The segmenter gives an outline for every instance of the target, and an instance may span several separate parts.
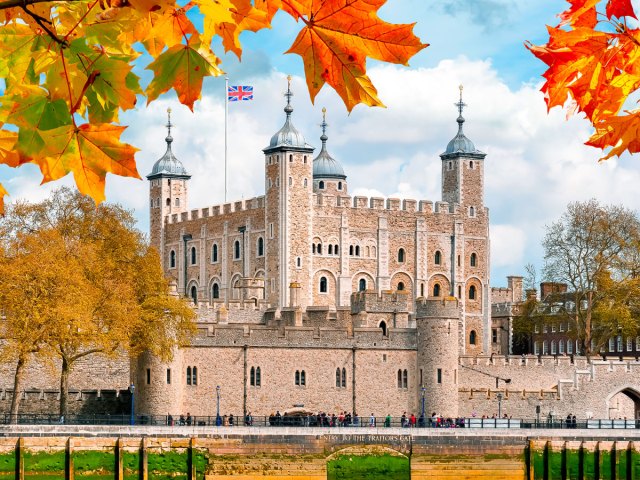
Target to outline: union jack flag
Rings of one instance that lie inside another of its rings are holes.
[[[247,101],[253,99],[253,86],[228,86],[228,102]]]

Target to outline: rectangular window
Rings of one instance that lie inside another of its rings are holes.
[[[382,356],[383,362],[385,362],[387,361],[387,354],[383,354],[383,358]]]
[[[151,374],[150,369],[146,369],[146,383],[149,384],[150,384]]]
[[[565,326],[564,322],[560,322],[559,326],[559,330],[560,332],[564,332],[565,330]]]
[[[166,372],[166,378],[167,384],[171,384],[171,369],[167,369]]]
[[[626,348],[628,352],[631,352],[633,349],[633,338],[631,337],[627,337],[627,344]]]
[[[544,324],[543,327],[542,331],[544,332],[542,333],[547,333],[548,331],[548,325]]]
[[[442,383],[442,369],[438,368],[437,371],[437,383],[440,384]]]
[[[617,338],[617,350],[618,352],[622,352],[623,350],[623,339],[621,335],[620,334]]]
[[[539,355],[540,353],[540,345],[538,341],[534,342],[534,353],[535,355]]]
[[[423,380],[423,369],[420,369],[420,384],[421,386],[424,385]]]
[[[536,323],[534,326],[534,333],[539,333],[540,329],[539,330],[539,325]]]
[[[271,239],[275,238],[274,237],[274,230],[273,223],[270,223],[269,226],[269,234]]]
[[[615,340],[613,337],[609,339],[609,352],[614,352],[615,350]]]
[[[543,355],[548,355],[548,344],[546,340],[544,341],[543,342]]]
[[[496,344],[497,342],[498,344],[498,333],[496,328],[492,329],[492,343]]]
[[[559,354],[564,354],[564,341],[562,340],[560,340],[558,345],[559,349]]]
[[[554,333],[556,332],[556,324],[554,323],[552,323],[551,328],[551,332]]]
[[[568,340],[567,343],[567,354],[573,354],[573,342],[572,340]]]

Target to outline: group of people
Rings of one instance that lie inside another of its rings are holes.
[[[573,414],[573,416],[570,412],[567,416],[565,421],[567,428],[577,428],[577,420],[575,414]]]

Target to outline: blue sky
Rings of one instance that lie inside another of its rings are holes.
[[[283,55],[302,26],[283,13],[277,14],[271,30],[241,35],[244,51],[242,63],[217,49],[232,84],[254,84],[256,99],[229,107],[229,199],[248,198],[264,193],[262,149],[283,123],[283,97],[287,74],[293,75],[294,123],[312,145],[319,146],[321,108],[326,105],[330,153],[344,164],[351,194],[440,200],[440,160],[438,156],[457,130],[455,106],[459,83],[465,85],[465,133],[485,153],[485,204],[490,208],[492,243],[492,286],[505,286],[507,274],[523,274],[525,263],[541,265],[543,252],[540,246],[545,226],[558,218],[570,201],[598,198],[602,203],[620,203],[639,210],[640,162],[629,157],[598,164],[599,151],[582,145],[591,132],[588,123],[579,117],[566,120],[566,113],[557,109],[548,114],[540,89],[544,66],[523,47],[526,39],[538,44],[546,42],[546,24],[557,24],[555,15],[568,5],[561,0],[389,0],[379,12],[384,20],[400,23],[417,22],[414,32],[431,46],[412,58],[410,68],[368,61],[368,70],[387,109],[357,106],[350,116],[335,93],[325,86],[312,106],[304,84],[302,62],[296,55]],[[164,151],[166,108],[173,108],[174,152],[193,176],[190,185],[190,209],[223,202],[224,78],[206,79],[202,99],[192,112],[177,103],[174,93],[168,93],[147,107],[142,102],[136,110],[121,115],[122,123],[130,126],[122,137],[142,150],[136,156],[140,172],[144,177]],[[148,229],[147,182],[108,176],[106,197],[136,211],[140,229]],[[39,187],[41,177],[35,167],[25,166],[16,171],[0,167],[0,178],[14,198],[41,199],[56,185],[72,183],[68,177],[50,186]]]

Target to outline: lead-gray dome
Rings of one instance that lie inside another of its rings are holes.
[[[147,177],[149,180],[160,177],[171,177],[190,178],[190,176],[183,165],[175,156],[172,151],[171,146],[173,139],[171,135],[171,129],[172,125],[170,119],[171,110],[168,108],[169,120],[167,124],[168,134],[165,140],[167,144],[167,149],[164,155],[154,163],[151,173]]]
[[[282,128],[271,137],[270,144],[262,151],[265,151],[280,147],[299,148],[307,150],[313,150],[312,146],[306,143],[304,136],[293,126],[291,119],[291,114],[293,111],[290,101],[293,94],[290,88],[291,77],[289,75],[288,80],[288,88],[285,94],[287,100],[287,104],[284,109],[286,116],[285,123]]]
[[[475,145],[470,139],[466,137],[463,131],[463,125],[465,121],[464,117],[462,115],[463,110],[466,105],[462,100],[462,85],[460,85],[460,98],[459,102],[455,104],[459,111],[459,115],[457,119],[458,127],[458,131],[456,135],[448,144],[444,153],[440,154],[442,158],[461,154],[473,156],[479,156],[484,157],[486,154],[476,149]]]
[[[320,152],[317,157],[313,160],[313,179],[326,178],[331,178],[345,180],[347,179],[341,164],[330,155],[327,150],[326,145],[328,138],[326,131],[327,124],[325,118],[326,109],[323,109],[322,135],[320,138],[322,142],[322,147]]]

